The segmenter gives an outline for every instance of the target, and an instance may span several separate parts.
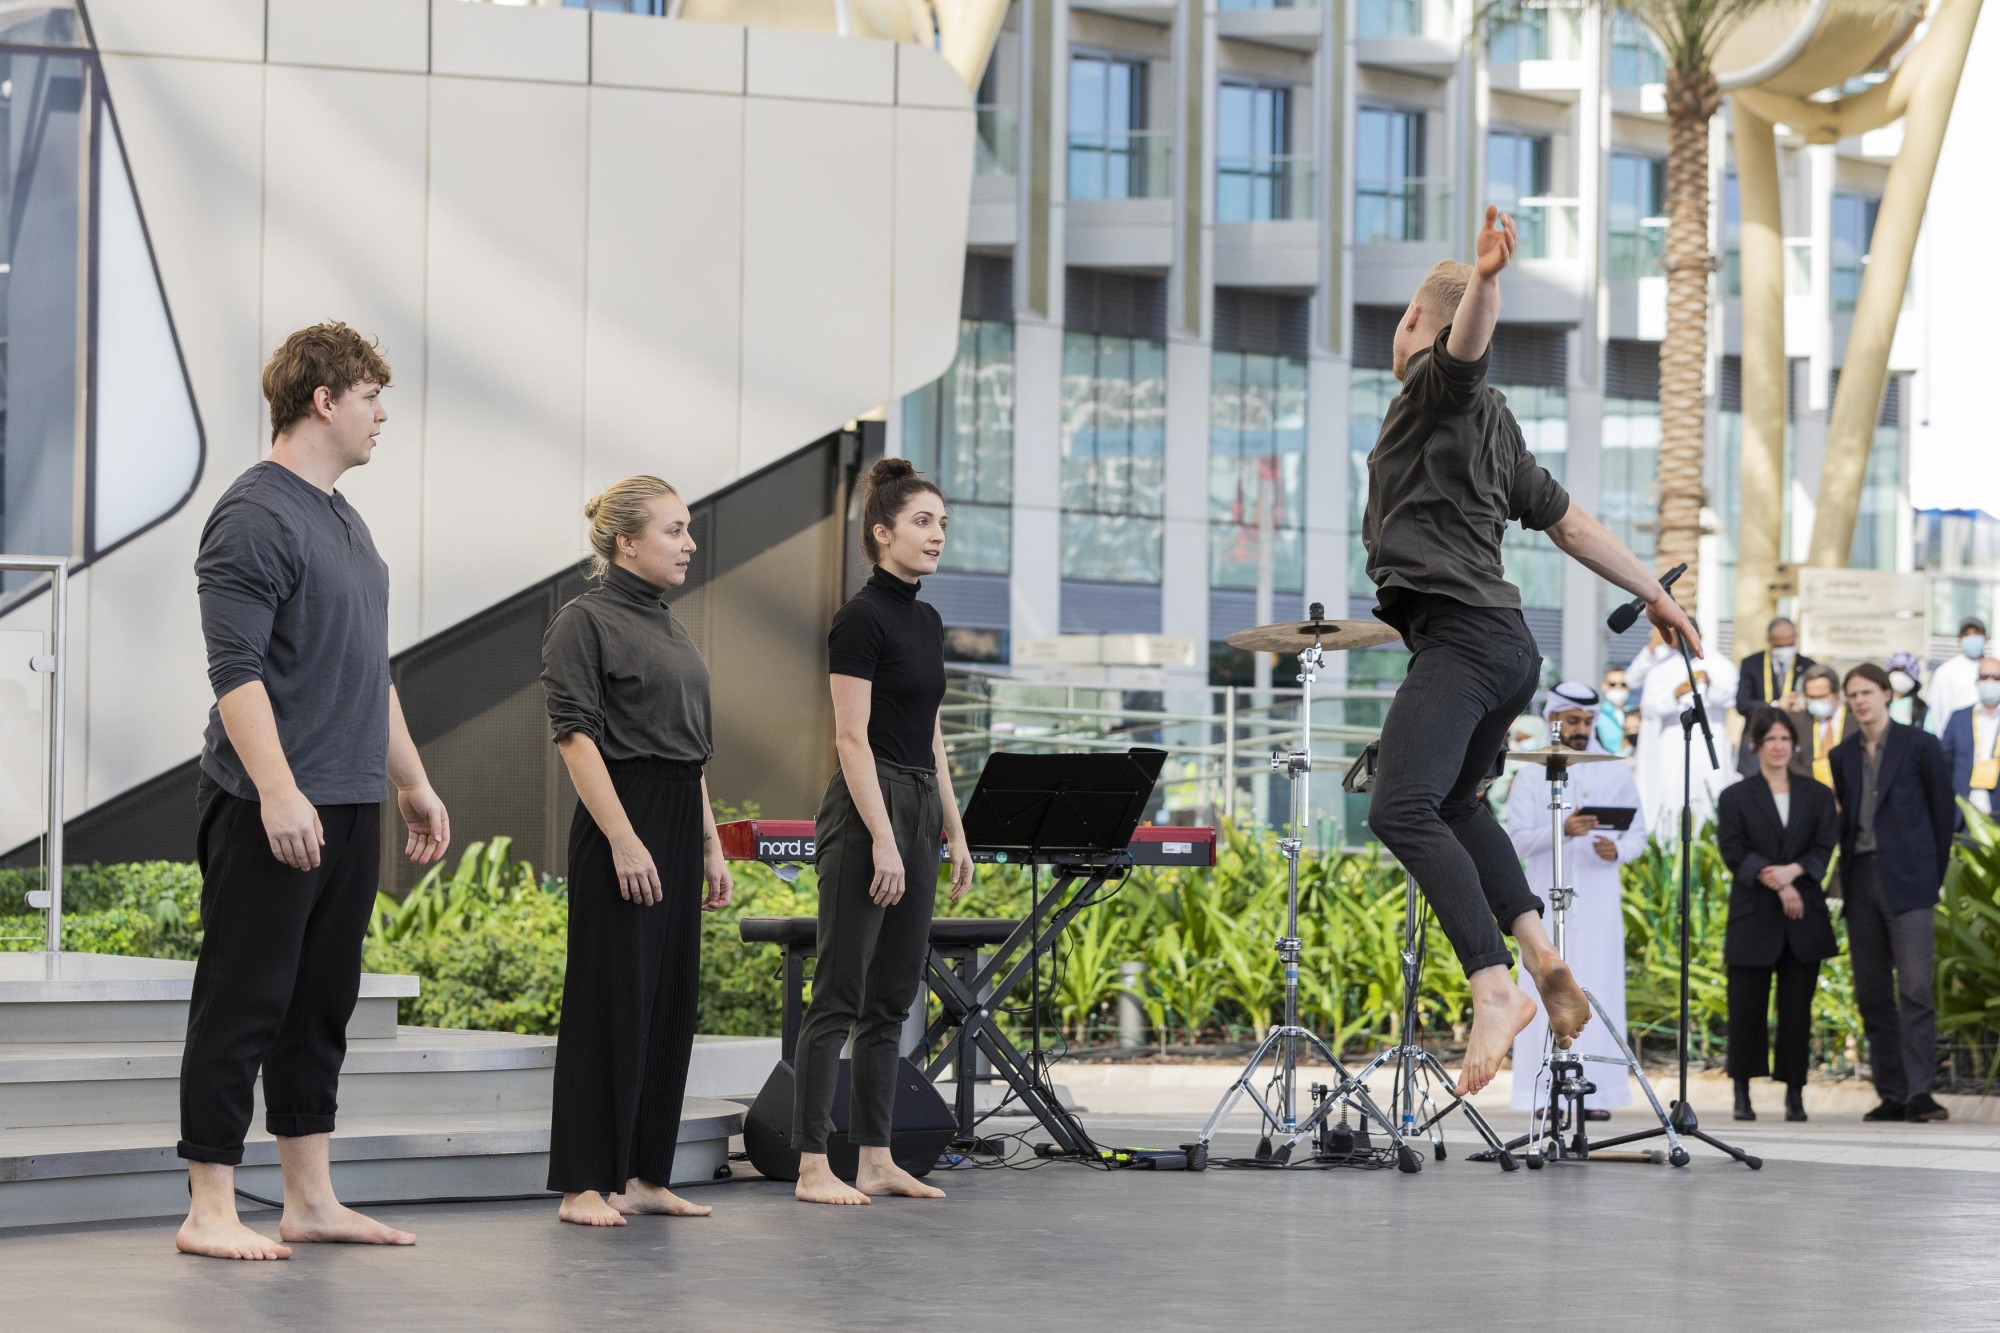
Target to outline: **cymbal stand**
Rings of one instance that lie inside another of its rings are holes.
[[[1260,1146],[1259,1157],[1281,1165],[1290,1164],[1296,1145],[1317,1135],[1330,1112],[1352,1106],[1366,1120],[1378,1123],[1396,1152],[1398,1169],[1406,1173],[1421,1170],[1421,1162],[1396,1126],[1325,1042],[1298,1022],[1298,963],[1302,946],[1298,923],[1298,866],[1310,804],[1312,691],[1325,654],[1318,636],[1300,654],[1302,748],[1289,753],[1273,752],[1272,766],[1291,780],[1290,832],[1278,842],[1288,866],[1287,932],[1274,943],[1285,969],[1284,1020],[1270,1030],[1221,1099],[1189,1153],[1190,1167],[1205,1166],[1211,1139],[1239,1100],[1247,1095],[1262,1114],[1268,1153]],[[1335,1079],[1303,1121],[1297,1114],[1297,1064],[1302,1047],[1328,1064]],[[1275,1060],[1269,1076],[1259,1078],[1267,1056]],[[1315,603],[1310,614],[1317,621],[1323,612]]]

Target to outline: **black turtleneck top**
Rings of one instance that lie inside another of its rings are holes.
[[[591,737],[606,760],[663,759],[705,763],[712,755],[709,673],[693,641],[664,601],[665,590],[615,564],[596,586],[561,607],[544,633],[542,683],[555,742],[579,731]]]
[[[907,583],[878,566],[866,584],[836,612],[828,640],[829,673],[854,677],[872,682],[868,741],[876,758],[907,767],[934,770],[933,733],[945,691],[944,632],[940,615],[932,605],[917,600],[920,584]]]

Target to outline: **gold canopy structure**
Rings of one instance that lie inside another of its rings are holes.
[[[1813,143],[1832,143],[1903,120],[1903,143],[1888,172],[1832,412],[1807,564],[1837,567],[1847,564],[1892,340],[1944,134],[1982,0],[1791,0],[1750,13],[1724,42],[1716,60],[1718,82],[1731,94],[1741,208],[1743,442],[1736,612],[1737,652],[1763,647],[1766,624],[1775,610],[1782,515],[1786,372],[1784,325],[1785,298],[1776,127],[1781,123]],[[1830,93],[1871,72],[1887,76],[1858,93]]]

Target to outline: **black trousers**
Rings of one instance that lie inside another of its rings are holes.
[[[318,868],[300,872],[275,859],[262,823],[260,803],[235,797],[204,778],[200,784],[197,859],[201,869],[203,940],[197,960],[180,1081],[181,1131],[178,1153],[184,1160],[240,1164],[260,1066],[263,1072],[267,1131],[281,1138],[330,1133],[335,1129],[338,1080],[346,1049],[346,1028],[358,996],[363,942],[374,905],[380,861],[378,804],[317,806],[326,841]]]
[[[1933,971],[1935,908],[1897,912],[1890,908],[1882,888],[1878,855],[1856,855],[1842,873],[1846,921],[1855,998],[1868,1044],[1871,1073],[1880,1097],[1899,1102],[1933,1091],[1936,1067]]]
[[[632,1177],[664,1187],[671,1178],[699,998],[700,907],[703,894],[701,764],[639,759],[606,764],[623,808],[654,861],[664,896],[650,907],[621,897],[609,842],[579,801],[569,837],[569,916],[564,996],[555,1070],[548,1188],[563,1192],[621,1192]]]
[[[1538,686],[1541,658],[1518,610],[1473,607],[1429,595],[1414,603],[1404,637],[1413,654],[1408,675],[1396,692],[1383,726],[1369,826],[1419,884],[1467,975],[1484,967],[1512,965],[1502,929],[1526,912],[1540,913],[1545,905],[1529,888],[1522,865],[1503,827],[1476,793],[1480,782],[1492,768],[1510,725],[1527,705]]]
[[[1807,1082],[1812,1005],[1821,964],[1796,958],[1787,944],[1774,966],[1730,965],[1727,970],[1727,1074],[1735,1080],[1769,1076],[1790,1086]],[[1777,1012],[1775,1062],[1771,1059],[1768,1026],[1772,978],[1777,982]]]
[[[935,775],[931,771],[900,766],[875,758],[878,780],[907,878],[903,898],[885,908],[868,897],[873,874],[873,839],[854,805],[843,774],[837,771],[828,785],[815,825],[819,889],[817,954],[810,1001],[799,1035],[792,1143],[800,1152],[825,1153],[832,1130],[833,1099],[842,1043],[853,1032],[850,1137],[858,1146],[889,1147],[901,1028],[921,989],[935,904],[942,815]]]

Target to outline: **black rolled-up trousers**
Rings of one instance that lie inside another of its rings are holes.
[[[633,1177],[663,1187],[670,1184],[698,1006],[703,834],[701,764],[683,761],[637,760],[606,763],[614,788],[635,831],[654,860],[664,896],[651,907],[622,898],[609,842],[579,800],[569,837],[569,914],[566,975],[555,1071],[548,1188],[565,1193],[622,1191]]]
[[[798,1039],[792,1145],[801,1152],[825,1154],[831,1130],[840,1048],[851,1030],[853,1036],[850,1137],[859,1146],[890,1147],[900,1031],[922,985],[935,902],[942,816],[935,773],[898,765],[875,758],[879,784],[906,874],[903,898],[887,908],[872,902],[873,840],[854,805],[843,774],[835,771],[814,825],[819,889],[817,953],[810,1003]]]
[[[1523,913],[1543,911],[1544,903],[1529,889],[1521,862],[1504,829],[1476,793],[1481,779],[1490,771],[1510,725],[1530,701],[1538,685],[1541,657],[1518,609],[1472,607],[1433,594],[1413,601],[1404,638],[1413,655],[1407,677],[1397,690],[1383,725],[1369,826],[1415,880],[1434,911],[1465,972],[1513,963],[1502,931]]]
[[[1821,963],[1797,959],[1787,943],[1773,966],[1730,965],[1727,969],[1727,1073],[1733,1080],[1769,1076],[1791,1086],[1807,1082],[1810,1054],[1811,1011]],[[1774,975],[1777,983],[1777,1016],[1774,1061],[1771,1052],[1768,1017]]]
[[[177,1154],[187,1160],[234,1165],[241,1163],[260,1065],[263,1073],[267,1131],[282,1138],[331,1133],[335,1127],[338,1081],[346,1049],[346,1029],[358,996],[363,943],[375,900],[380,857],[378,804],[317,806],[326,841],[317,868],[294,870],[274,857],[261,818],[261,803],[234,796],[204,777],[198,787],[197,859],[203,878],[201,914],[204,932],[194,977],[180,1080],[181,1135]]]

